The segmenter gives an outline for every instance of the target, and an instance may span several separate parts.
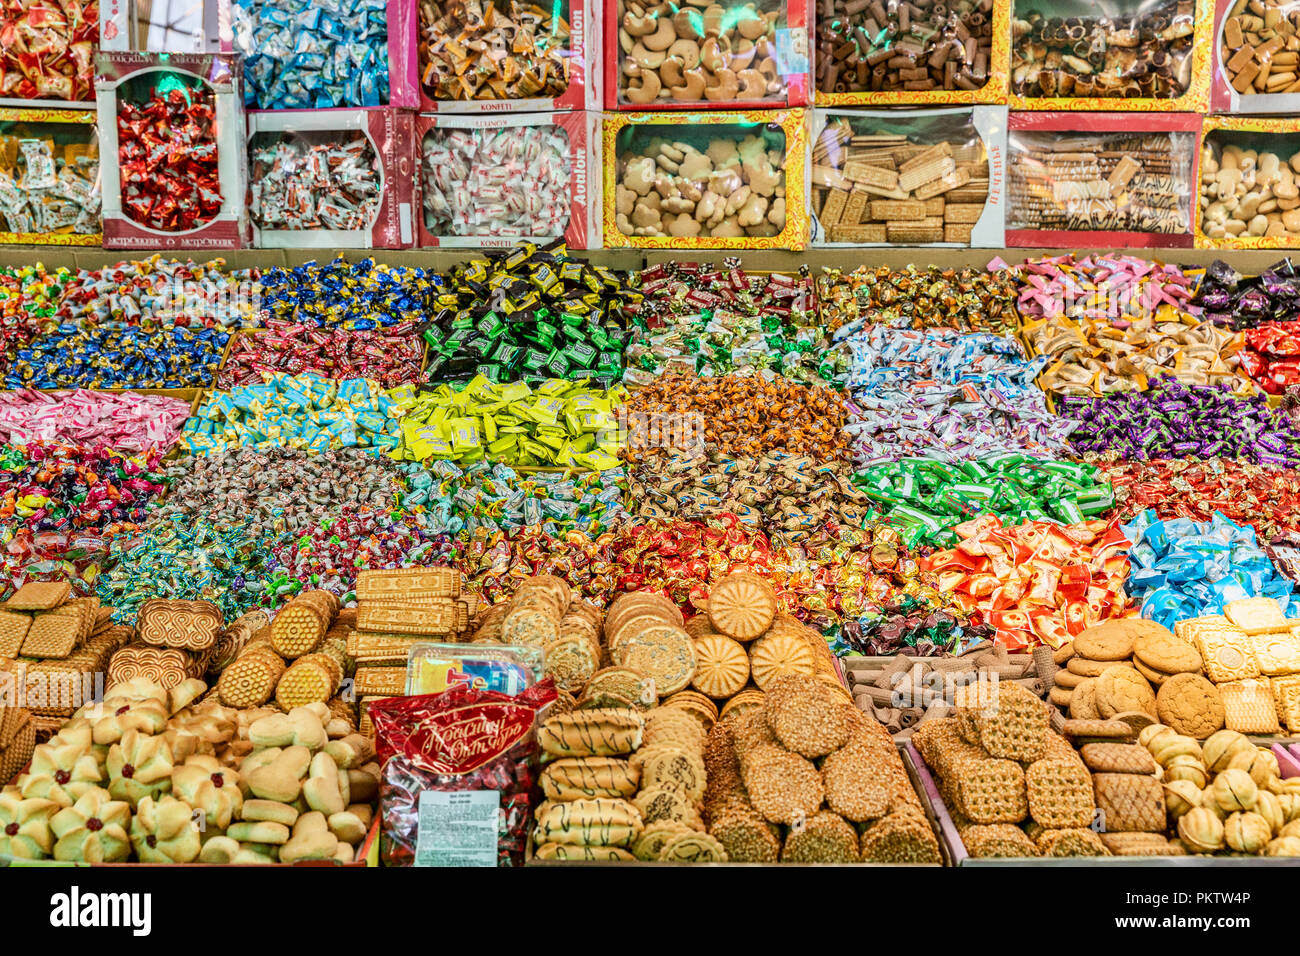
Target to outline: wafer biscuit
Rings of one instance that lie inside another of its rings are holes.
[[[22,644],[21,655],[26,657],[47,658],[66,658],[76,649],[80,626],[76,616],[48,612],[35,615]]]
[[[27,582],[3,604],[4,609],[10,611],[25,611],[49,610],[57,607],[67,599],[71,591],[70,583],[65,582]]]
[[[1280,731],[1276,704],[1269,679],[1261,678],[1220,683],[1218,688],[1223,704],[1225,725],[1227,729],[1246,734],[1274,734]]]

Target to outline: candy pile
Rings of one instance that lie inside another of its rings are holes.
[[[26,389],[13,392],[0,392],[0,439],[6,443],[23,445],[36,440],[87,445],[100,444],[126,453],[155,449],[166,451],[174,444],[190,411],[190,401],[165,396],[145,393],[79,391],[54,393]]]
[[[429,349],[428,378],[431,382],[468,379],[480,374],[495,382],[522,380],[532,382],[552,378],[575,380],[592,379],[607,388],[621,375],[626,337],[620,308],[631,296],[624,279],[609,269],[569,257],[559,245],[542,250],[525,243],[508,253],[495,253],[454,268],[437,296],[436,307],[421,328]]]
[[[1248,329],[1244,335],[1246,347],[1239,355],[1240,365],[1265,392],[1279,395],[1292,385],[1300,384],[1300,319],[1292,321],[1271,323]]]
[[[338,107],[377,107],[389,103],[389,63],[387,14],[384,5],[360,2],[319,7],[307,0],[277,0],[273,3],[235,0],[232,13],[235,51],[244,55],[245,105],[251,109],[316,109]]]
[[[386,452],[397,448],[399,406],[372,381],[356,378],[334,381],[311,374],[291,376],[273,372],[264,384],[241,386],[230,391],[213,393],[186,423],[179,446],[185,454],[201,454],[242,446],[265,449],[283,446],[319,451],[356,446]]]
[[[728,514],[737,516],[744,527],[771,535],[781,533],[793,540],[823,529],[829,520],[846,527],[863,527],[868,500],[833,464],[817,462],[810,457],[774,452],[758,458],[735,458],[713,451],[704,459],[683,455],[648,459],[635,468],[628,486],[633,515],[641,520],[702,517],[708,519]]]
[[[211,386],[230,334],[211,328],[190,329],[178,326],[151,332],[140,326],[88,327],[84,329],[64,323],[16,351],[14,360],[5,371],[3,383],[6,388],[187,388]]]
[[[605,391],[557,379],[544,380],[534,389],[522,381],[507,385],[492,383],[481,374],[462,386],[443,385],[421,393],[406,385],[389,393],[401,418],[400,445],[392,454],[401,460],[443,459],[464,465],[483,460],[523,466],[557,466],[601,470],[617,467],[619,421],[613,416],[626,395],[621,385]]]
[[[911,456],[935,457],[950,460],[1029,451],[1048,457],[1061,457],[1073,424],[1048,414],[1043,394],[1032,382],[1046,359],[1027,360],[1015,339],[984,333],[963,334],[951,329],[909,329],[875,325],[848,339],[854,362],[847,382],[852,394],[847,406],[851,421],[844,431],[853,441],[854,459],[861,465]]]
[[[1223,261],[1216,260],[1207,267],[1191,301],[1195,306],[1199,306],[1205,317],[1223,325],[1229,325],[1234,329],[1252,328],[1274,322],[1290,321],[1300,317],[1300,275],[1288,258],[1256,276],[1244,276]]]
[[[157,452],[135,457],[106,449],[36,441],[23,446],[0,446],[0,527],[31,531],[85,529],[102,529],[108,532],[127,529],[142,521],[149,501],[165,489]]]
[[[1228,386],[1186,385],[1164,376],[1153,379],[1147,392],[1124,392],[1100,398],[1064,397],[1058,403],[1059,412],[1078,423],[1069,436],[1078,452],[1136,460],[1193,457],[1198,458],[1233,457],[1268,466],[1291,466],[1300,461],[1300,427],[1271,410],[1263,396],[1237,397]]]
[[[59,303],[60,320],[86,326],[120,324],[166,329],[172,326],[236,328],[258,325],[261,287],[256,269],[228,270],[222,258],[202,263],[165,259],[157,254],[141,261],[124,261],[96,270],[81,269],[70,279]]]
[[[569,224],[571,199],[570,143],[566,131],[557,126],[522,126],[497,129],[433,129],[425,136],[422,145],[423,216],[426,229],[435,236],[562,236]]]
[[[313,261],[290,268],[271,268],[261,278],[262,306],[274,318],[316,327],[367,330],[420,321],[433,311],[433,297],[443,280],[435,274],[422,269],[378,264],[368,258],[355,263],[337,258],[323,265]]]
[[[769,382],[760,377],[731,374],[710,379],[674,373],[660,376],[633,393],[628,403],[627,453],[632,461],[677,453],[697,454],[709,451],[734,457],[759,457],[776,451],[809,456],[817,462],[843,459],[849,441],[844,429],[845,413],[839,395],[824,386],[806,385],[781,377]]]
[[[121,102],[117,118],[123,213],[131,220],[150,229],[165,232],[189,231],[214,219],[222,205],[218,172],[218,144],[212,92],[205,84],[188,85],[179,74],[168,74],[163,77],[144,104]]]
[[[628,317],[634,333],[624,356],[628,368],[623,380],[631,386],[645,384],[655,376],[671,372],[692,372],[702,376],[722,375],[734,371],[782,375],[805,383],[837,387],[843,383],[847,355],[843,347],[832,347],[817,318],[812,280],[805,274],[750,274],[740,269],[738,260],[727,259],[721,271],[703,263],[673,263],[657,265],[636,275],[639,293],[645,298]]]
[[[853,481],[875,505],[867,513],[899,529],[908,547],[924,543],[949,548],[959,540],[954,528],[976,515],[997,514],[1008,527],[1028,521],[1057,522],[1067,525],[1102,516],[1115,502],[1112,489],[1097,467],[1065,461],[1041,460],[1018,454],[1006,454],[950,464],[928,458],[910,458],[869,466],[854,476]]]
[[[1014,332],[1019,324],[1016,308],[1018,289],[1013,270],[980,271],[971,269],[947,270],[937,267],[896,269],[862,266],[847,274],[830,267],[819,281],[817,291],[828,330],[836,333],[837,340],[860,330],[864,325],[885,324],[917,328],[953,328],[966,331]]]
[[[1284,532],[1300,532],[1300,472],[1292,468],[1269,468],[1229,458],[1169,459],[1146,461],[1101,462],[1098,470],[1114,487],[1115,510],[1107,515],[1132,516],[1151,508],[1161,518],[1185,518],[1208,522],[1217,511],[1236,523],[1253,525],[1260,537],[1269,538]]]
[[[265,330],[251,331],[236,338],[216,380],[216,387],[227,390],[238,386],[263,383],[276,373],[298,374],[309,373],[332,379],[364,378],[376,381],[387,388],[420,380],[424,350],[409,325],[392,326],[382,330],[323,329],[271,319]]]
[[[101,219],[102,192],[99,182],[98,142],[93,127],[68,127],[81,135],[81,142],[66,142],[66,133],[47,126],[12,125],[5,123],[3,133],[4,150],[0,150],[0,194],[5,198],[0,210],[0,228],[7,232],[70,235],[93,235],[102,232]]]
[[[514,0],[501,4],[491,17],[481,16],[463,4],[438,0],[419,4],[419,60],[420,82],[426,96],[436,100],[494,100],[552,98],[561,95],[569,86],[570,27],[561,11],[528,5]]]
[[[1123,554],[1129,543],[1115,522],[1096,520],[1066,526],[1033,520],[1010,528],[996,515],[986,515],[953,528],[960,540],[955,548],[936,552],[918,562],[921,570],[935,574],[942,590],[955,592],[958,600],[971,612],[973,621],[994,627],[996,640],[1012,651],[1042,643],[1056,648],[1094,623],[1124,614],[1127,603],[1124,587],[1129,565]]]
[[[43,329],[46,321],[56,314],[65,286],[72,277],[72,273],[61,268],[52,273],[39,266],[19,269],[3,266],[0,270],[0,363],[8,363],[19,347],[25,345]]]
[[[22,37],[22,43],[6,42],[0,55],[0,75],[4,76],[4,96],[22,99],[50,99],[76,102],[94,100],[94,52],[99,40],[99,13],[97,0],[54,0],[37,8],[26,6],[17,0],[6,0],[2,7],[4,20],[12,24],[15,35]]]
[[[277,230],[303,230],[316,229],[350,231],[368,228],[379,215],[382,175],[379,162],[370,139],[362,134],[342,143],[331,133],[278,134],[270,143],[262,136],[255,136],[250,147],[251,218],[259,228]]]
[[[1141,605],[1142,616],[1172,629],[1179,622],[1202,616],[1220,614],[1228,602],[1251,597],[1275,597],[1285,612],[1295,584],[1280,574],[1258,543],[1254,527],[1239,526],[1217,513],[1206,523],[1183,518],[1160,519],[1154,510],[1147,510],[1120,528],[1132,543],[1127,555],[1132,568],[1127,590]]]

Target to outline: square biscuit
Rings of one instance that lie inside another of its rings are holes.
[[[1274,734],[1280,731],[1276,703],[1268,677],[1223,683],[1218,687],[1224,707],[1226,728],[1245,734]]]
[[[1235,625],[1250,635],[1267,633],[1273,631],[1287,631],[1292,626],[1283,613],[1281,607],[1275,599],[1267,597],[1254,597],[1230,601],[1225,607],[1225,616]]]
[[[1228,622],[1223,625],[1206,625],[1193,630],[1193,641],[1201,655],[1206,676],[1216,684],[1259,677],[1261,672],[1248,635],[1241,629]]]
[[[1262,673],[1268,676],[1277,676],[1300,673],[1300,627],[1286,632],[1273,632],[1251,636],[1251,644]]]
[[[1087,827],[1091,824],[1094,813],[1093,791],[1090,774],[1077,759],[1043,758],[1030,764],[1025,774],[1029,815],[1034,822],[1053,828]]]
[[[1288,731],[1294,734],[1300,733],[1300,674],[1271,678],[1270,683],[1274,699],[1278,719],[1285,724]]]
[[[0,658],[16,658],[19,654],[24,640],[30,628],[32,621],[31,615],[0,610]]]
[[[1163,788],[1155,777],[1124,773],[1096,773],[1093,777],[1096,806],[1102,814],[1101,823],[1107,831],[1163,833],[1166,825],[1166,811]]]
[[[29,582],[20,587],[17,592],[4,603],[4,608],[11,611],[20,610],[38,611],[56,608],[66,600],[72,591],[68,581],[61,582]]]

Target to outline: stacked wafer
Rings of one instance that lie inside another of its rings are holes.
[[[48,734],[59,718],[70,716],[77,708],[103,691],[109,658],[131,638],[131,628],[113,626],[110,609],[100,607],[98,597],[71,598],[68,582],[39,582],[26,584],[0,607],[0,667],[14,674],[14,686],[20,702],[31,712],[38,735]]]
[[[5,784],[27,765],[30,760],[36,741],[36,726],[33,720],[33,715],[25,708],[14,706],[0,707],[0,787]]]
[[[913,244],[939,242],[970,243],[973,226],[983,213],[989,190],[989,163],[981,142],[955,144],[945,141],[919,144],[904,134],[855,135],[847,117],[829,122],[813,150],[813,207],[829,242]]]
[[[406,694],[407,658],[413,644],[431,641],[464,641],[479,602],[476,595],[463,594],[462,574],[454,569],[445,567],[362,570],[357,578],[355,619],[348,622],[352,628],[345,634],[347,655],[355,662],[354,689],[359,699],[363,725],[369,727],[366,709],[371,700]]]

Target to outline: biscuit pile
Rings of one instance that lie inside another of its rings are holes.
[[[1239,732],[1225,729],[1212,734],[1203,744],[1160,723],[1142,728],[1135,749],[1150,754],[1152,764],[1159,764],[1162,775],[1166,816],[1160,829],[1177,835],[1169,843],[1193,854],[1239,854],[1300,857],[1300,778],[1281,779],[1278,760],[1273,751],[1257,746]]]
[[[1083,760],[1063,737],[1049,729],[1049,709],[1040,699],[1015,683],[985,681],[959,689],[956,716],[927,722],[919,727],[911,740],[933,773],[971,857],[1107,856],[1111,853],[1091,827],[1096,809],[1092,778]]]
[[[939,863],[938,844],[889,736],[878,723],[849,704],[847,697],[816,677],[796,673],[777,676],[758,704],[734,709],[709,731],[704,753],[708,782],[704,811],[709,833],[725,847],[730,858],[737,862],[848,863],[860,862]]]
[[[0,669],[12,674],[14,691],[31,716],[35,731],[50,731],[96,694],[103,689],[105,672],[114,653],[131,639],[132,629],[113,625],[110,609],[101,608],[97,597],[70,598],[70,585],[66,582],[34,582],[23,585],[9,600],[0,605]]]
[[[235,710],[211,700],[199,701],[206,688],[202,680],[189,679],[169,690],[143,678],[112,685],[101,704],[84,707],[47,742],[35,747],[29,770],[0,792],[0,854],[28,860],[50,859],[69,862],[223,863],[256,864],[313,860],[351,862],[369,827],[378,790],[378,767],[370,741],[358,734],[348,718],[319,703],[282,713],[272,710]]]
[[[115,684],[138,678],[151,681],[169,691],[188,679],[201,678],[210,670],[223,634],[226,630],[223,612],[215,603],[205,600],[179,600],[149,599],[140,604],[136,619],[134,639],[114,653],[109,663],[108,684]]]

